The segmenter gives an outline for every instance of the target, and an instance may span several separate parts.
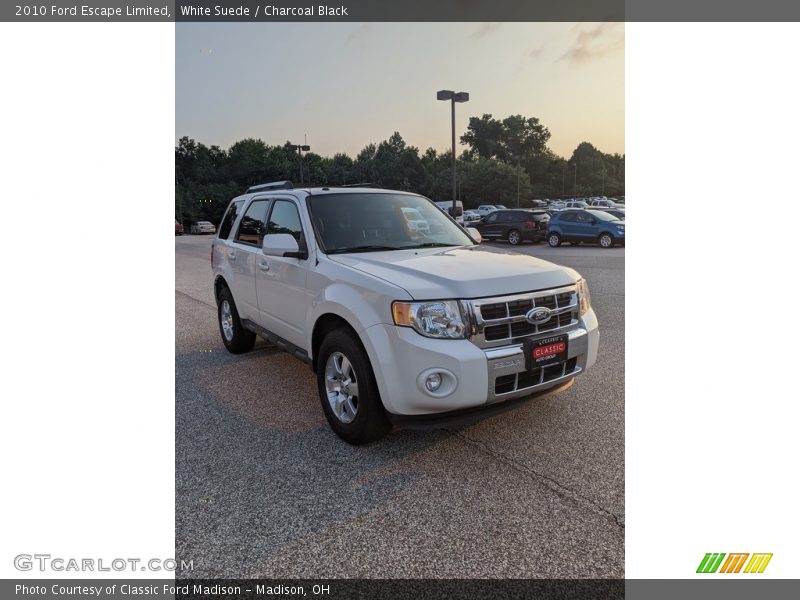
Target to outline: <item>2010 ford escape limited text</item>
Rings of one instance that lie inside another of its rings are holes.
[[[599,340],[598,323],[591,306],[587,284],[576,271],[518,253],[482,247],[476,230],[463,229],[430,200],[412,193],[365,188],[293,188],[289,182],[255,186],[231,201],[212,246],[211,257],[220,331],[224,345],[232,354],[250,351],[258,334],[309,364],[316,375],[322,408],[333,430],[348,443],[363,444],[382,437],[395,425],[431,425],[491,412],[513,400],[563,388],[595,362]],[[407,215],[425,219],[427,227],[411,226]]]

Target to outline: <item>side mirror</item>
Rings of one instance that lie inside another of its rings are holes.
[[[468,234],[472,237],[475,242],[479,244],[482,242],[482,237],[480,233],[476,228],[472,227],[467,227],[466,230]]]
[[[295,238],[289,234],[268,234],[263,237],[262,251],[265,255],[298,258],[304,259],[307,258],[307,252],[301,251]]]

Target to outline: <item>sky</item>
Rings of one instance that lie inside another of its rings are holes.
[[[342,151],[353,157],[370,142],[380,143],[397,130],[409,145],[424,149],[450,150],[450,103],[436,101],[436,90],[468,91],[470,102],[456,105],[456,136],[464,134],[470,117],[489,113],[500,119],[513,114],[539,118],[551,133],[549,148],[567,158],[579,143],[587,140],[603,152],[624,154],[624,23],[176,23],[176,140],[185,135],[205,144],[226,148],[242,138],[259,138],[271,145],[308,142],[312,151],[327,157]]]

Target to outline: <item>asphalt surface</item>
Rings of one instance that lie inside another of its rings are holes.
[[[624,248],[523,246],[517,250],[575,268],[587,278],[602,332],[598,363],[561,394],[531,400],[516,409],[467,427],[428,431],[396,430],[379,442],[363,447],[348,446],[329,429],[320,406],[313,375],[307,366],[261,340],[250,354],[234,356],[226,352],[219,337],[209,261],[211,237],[185,236],[176,239],[176,559],[193,560],[194,570],[176,574],[185,577],[389,578],[621,578],[624,574]]]

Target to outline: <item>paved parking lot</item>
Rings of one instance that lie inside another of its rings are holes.
[[[586,276],[601,326],[601,347],[598,363],[563,394],[530,401],[519,408],[468,427],[429,431],[397,430],[376,444],[356,448],[341,442],[328,427],[319,404],[314,377],[308,367],[260,340],[252,353],[235,357],[226,352],[218,334],[209,260],[211,237],[185,236],[176,239],[176,559],[194,560],[194,571],[177,574],[189,577],[313,577],[576,578],[623,577],[624,571],[624,248],[604,250],[596,246],[552,248],[527,243],[515,250],[573,267]]]

